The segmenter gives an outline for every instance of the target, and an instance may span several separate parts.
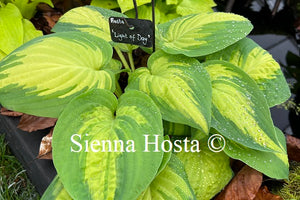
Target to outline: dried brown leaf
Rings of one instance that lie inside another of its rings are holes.
[[[283,200],[283,198],[279,197],[281,196],[275,195],[271,193],[270,192],[266,186],[262,186],[264,187],[261,187],[256,195],[255,199],[253,200]]]
[[[48,34],[52,33],[51,30],[55,24],[62,15],[63,14],[60,10],[55,7],[53,8],[49,6],[50,5],[44,3],[40,3],[39,5],[38,3],[37,10],[43,15],[37,15],[31,19],[31,21],[34,25],[37,30],[42,30],[44,34]]]
[[[42,138],[41,145],[40,143],[39,155],[36,157],[39,159],[52,159],[52,142],[53,128],[52,128],[49,133],[50,134],[48,134]]]
[[[3,107],[1,107],[0,114],[6,116],[18,117],[23,115],[23,113],[9,110]]]
[[[18,128],[24,131],[32,132],[33,131],[45,129],[50,127],[54,126],[57,120],[56,118],[40,117],[35,116],[26,114],[23,114],[21,118],[19,123]]]
[[[49,13],[44,13],[43,16],[46,20],[48,22],[48,26],[52,29],[56,23],[62,15],[63,14],[57,13],[58,14],[47,12]]]
[[[300,139],[297,138],[289,135],[286,135],[287,145],[287,150],[289,159],[292,160],[299,162],[300,162]]]
[[[214,199],[217,200],[253,200],[255,197],[262,183],[263,177],[261,173],[253,169],[246,165],[236,174],[236,175],[220,194]]]

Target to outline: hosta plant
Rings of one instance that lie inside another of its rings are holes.
[[[54,34],[33,39],[8,55],[0,63],[0,102],[6,108],[39,116],[58,118],[53,135],[53,161],[58,174],[43,196],[44,199],[166,199],[210,199],[228,183],[232,176],[228,157],[240,160],[268,176],[277,179],[286,179],[288,175],[288,164],[284,134],[273,125],[269,108],[286,100],[291,94],[279,66],[270,54],[250,39],[246,38],[252,28],[251,23],[243,17],[235,14],[211,12],[187,15],[156,26],[156,51],[151,53],[146,66],[135,66],[132,53],[136,46],[113,42],[110,37],[108,18],[112,16],[126,18],[126,15],[110,10],[92,6],[74,8],[66,13],[53,28]],[[224,152],[216,153],[208,150],[207,141],[211,134],[220,134],[226,141]],[[120,73],[129,73],[128,84],[123,88],[119,85]],[[112,58],[113,48],[120,57],[119,61]],[[128,61],[125,57],[124,53],[128,53]]]

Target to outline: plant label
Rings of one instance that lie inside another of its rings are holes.
[[[117,17],[111,17],[109,18],[109,22],[111,37],[112,41],[120,43],[125,43],[142,46],[148,47],[152,47],[153,43],[153,29],[154,27],[152,21],[148,20],[136,19]]]

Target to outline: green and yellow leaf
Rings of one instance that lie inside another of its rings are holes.
[[[290,97],[290,91],[285,79],[282,73],[280,66],[272,57],[269,53],[249,38],[245,38],[240,41],[231,46],[230,46],[223,50],[214,54],[207,56],[207,60],[222,60],[227,61],[239,67],[245,71],[258,85],[259,89],[263,91],[264,95],[268,102],[268,105],[271,107],[284,102]]]
[[[109,70],[102,68],[110,62],[112,55],[112,47],[104,40],[86,33],[72,32],[67,33],[58,33],[34,39],[19,48],[3,59],[0,63],[0,103],[9,109],[34,115],[40,116],[57,118],[68,102],[74,97],[92,88],[102,88],[115,91],[115,75]]]
[[[183,0],[177,5],[176,9],[177,13],[183,16],[191,14],[209,12],[213,12],[213,11],[212,7],[216,6],[215,2],[212,0]]]
[[[81,7],[75,8],[69,11],[62,16],[53,28],[52,31],[57,32],[73,31],[86,32],[101,38],[107,41],[107,42],[111,42],[110,32],[108,18],[112,16],[117,17],[127,17],[119,12],[114,11],[93,6],[85,6]]]
[[[156,176],[160,174],[166,167],[171,159],[172,155],[173,155],[172,151],[168,151],[170,152],[164,152],[162,161],[158,170]],[[164,136],[164,140],[170,140],[169,136]]]
[[[164,133],[165,135],[180,136],[185,136],[189,137],[191,136],[191,132],[192,128],[189,126],[182,124],[177,123],[173,123],[168,121],[163,120]]]
[[[286,141],[283,133],[277,128],[275,130],[281,148],[281,152],[275,152],[277,153],[260,151],[249,148],[235,142],[231,140],[226,140],[226,145],[224,151],[227,155],[231,157],[242,161],[253,168],[259,171],[272,178],[279,179],[288,179],[289,169],[289,164],[286,149]]]
[[[204,56],[221,50],[245,37],[253,29],[250,21],[243,17],[235,14],[216,12],[212,12],[210,13],[206,13],[194,14],[175,19],[163,24],[158,25],[157,38],[157,43],[160,44],[161,49],[170,54],[183,54],[192,57]]]
[[[195,152],[187,152],[183,151],[176,154],[179,159],[181,160],[184,165],[184,168],[187,174],[189,182],[194,192],[197,199],[202,200],[209,200],[222,190],[228,183],[231,179],[233,175],[230,165],[230,160],[228,156],[222,152],[216,153],[209,150],[207,146],[206,140],[205,142],[200,141],[200,146],[201,148],[199,153]]]
[[[74,31],[85,32],[96,36],[101,38],[124,51],[128,51],[132,49],[132,45],[116,43],[112,42],[110,33],[109,24],[109,17],[122,17],[127,18],[127,16],[121,13],[115,11],[102,8],[93,6],[86,6],[82,7],[78,7],[71,10],[64,14],[55,25],[52,30],[54,32],[65,32]],[[136,48],[138,47],[133,47]]]
[[[73,200],[66,190],[65,189],[58,176],[56,175],[55,177],[44,193],[41,199],[42,200]]]
[[[0,50],[0,62],[7,54],[4,53],[4,52]]]
[[[268,106],[263,94],[258,88],[255,82],[244,71],[228,62],[222,61],[207,61],[204,65],[209,74],[212,81],[212,127],[214,128],[225,137],[247,147],[263,151],[273,152],[277,151],[280,152],[281,150],[275,131]]]
[[[176,200],[197,200],[187,178],[187,176],[184,170],[184,167],[181,161],[173,154],[172,154],[171,158],[166,167],[160,174],[158,174],[151,184],[140,196],[137,200]]]
[[[130,200],[135,199],[145,190],[155,177],[161,164],[163,157],[163,151],[155,152],[154,145],[149,147],[149,152],[146,153],[145,134],[153,140],[157,137],[158,145],[162,143],[163,138],[162,119],[159,110],[152,100],[144,93],[137,91],[130,91],[125,93],[117,100],[113,93],[107,90],[103,90],[96,89],[83,94],[73,99],[64,110],[59,118],[54,130],[52,143],[53,147],[53,160],[58,174],[65,188],[74,199],[108,199],[115,199]]]
[[[210,128],[211,108],[211,86],[209,77],[207,73],[200,63],[196,59],[187,57],[183,55],[169,55],[160,50],[151,55],[148,61],[148,68],[140,68],[130,75],[129,79],[129,83],[126,90],[136,89],[147,93],[159,107],[164,120],[177,123],[185,124],[196,128],[207,134]]]

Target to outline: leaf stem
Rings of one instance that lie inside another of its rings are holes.
[[[122,94],[123,93],[118,81],[116,79],[116,86],[115,95],[119,98]]]
[[[126,54],[128,54],[129,62],[130,62],[130,66],[132,71],[135,71],[135,67],[133,58],[132,54],[132,50],[131,50]]]
[[[130,68],[122,52],[118,47],[114,47],[118,55],[121,60],[121,61],[125,68],[130,70]]]

